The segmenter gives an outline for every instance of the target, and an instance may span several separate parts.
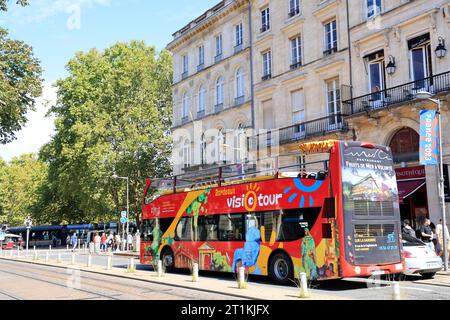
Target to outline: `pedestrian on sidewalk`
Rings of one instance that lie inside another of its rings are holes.
[[[127,236],[127,242],[128,250],[131,251],[133,250],[133,237],[131,233],[130,232]]]
[[[113,251],[114,249],[114,236],[112,232],[111,231],[108,237],[107,243],[107,247],[108,251]]]
[[[72,238],[71,236],[70,240],[72,247],[72,252],[74,252],[77,246],[78,240],[76,234],[77,233],[73,233]]]
[[[115,241],[116,251],[120,251],[121,239],[121,238],[120,234],[116,234],[115,237]]]
[[[410,236],[414,238],[416,238],[416,234],[415,232],[410,225],[410,221],[407,219],[406,218],[403,222],[403,224],[402,233]]]
[[[107,241],[107,237],[106,237],[105,233],[102,233],[101,240],[100,250],[103,252],[107,251],[106,250]]]
[[[69,233],[66,238],[66,244],[71,245],[71,236]]]
[[[436,231],[439,248],[438,255],[442,257],[444,253],[443,248],[443,243],[444,233],[445,231],[446,243],[446,247],[448,254],[447,256],[450,256],[450,237],[449,232],[447,226],[443,226],[445,227],[443,229],[442,218],[441,220],[440,218],[439,223],[436,227]]]
[[[419,230],[421,238],[422,241],[428,246],[430,250],[435,251],[435,249],[433,241],[433,234],[432,230],[430,226],[431,222],[430,219],[425,219],[423,223],[419,226]]]
[[[99,232],[96,232],[94,237],[95,253],[99,253],[100,251],[101,238],[98,233]]]

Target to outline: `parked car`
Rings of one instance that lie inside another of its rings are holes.
[[[420,240],[405,234],[403,234],[403,253],[405,260],[405,266],[406,264],[404,275],[421,275],[425,279],[432,279],[438,271],[442,270],[443,266],[442,259],[423,242]]]

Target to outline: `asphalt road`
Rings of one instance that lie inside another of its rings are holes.
[[[230,297],[225,295],[168,286],[134,280],[83,272],[78,270],[64,269],[12,261],[0,260],[0,300],[7,300],[131,300],[225,300],[229,299],[236,300],[236,297]]]
[[[0,299],[138,299],[187,299],[191,300],[202,299],[237,299],[219,293],[215,294],[202,291],[176,288],[166,285],[161,285],[77,271],[65,270],[65,269],[0,260]],[[380,278],[354,278],[350,279],[327,281],[312,283],[311,288],[316,292],[334,296],[338,299],[377,300],[391,300],[393,293],[390,283]],[[409,300],[450,300],[450,275],[443,276],[448,284],[438,284],[433,280],[422,280],[420,276],[416,277],[408,277],[400,282],[401,298]],[[263,290],[269,290],[276,285],[267,277],[251,276],[249,280],[253,286]],[[226,273],[206,272],[200,272],[200,276],[213,278],[219,281],[233,279],[234,275]],[[113,267],[126,268],[130,258],[119,256],[114,256],[112,261]],[[92,255],[92,264],[106,267],[107,256]],[[60,250],[62,261],[71,261],[71,252]],[[86,263],[87,255],[79,254],[76,258],[77,263]],[[151,266],[143,266],[135,259],[137,269],[144,270],[150,270]],[[38,285],[49,290],[40,290],[37,294],[33,289]],[[50,259],[55,260],[58,254],[56,250],[51,252]],[[189,275],[189,270],[180,270],[176,273]],[[40,251],[39,256],[42,261],[45,256],[45,251]]]

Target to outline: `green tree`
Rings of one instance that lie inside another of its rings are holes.
[[[8,32],[4,29],[0,28],[0,144],[5,144],[15,139],[15,132],[19,131],[27,121],[26,115],[29,110],[34,110],[35,98],[41,95],[42,89],[42,80],[41,78],[42,70],[39,64],[39,60],[34,57],[32,48],[21,41],[8,39]]]
[[[118,220],[119,211],[126,207],[126,184],[124,180],[112,180],[113,173],[130,178],[130,216],[138,218],[140,211],[145,178],[169,174],[170,170],[171,139],[170,133],[172,106],[171,88],[172,70],[171,56],[167,51],[157,52],[155,48],[146,46],[143,41],[133,41],[129,43],[118,43],[102,52],[93,49],[86,53],[80,52],[68,63],[67,68],[70,75],[56,83],[58,97],[56,105],[50,111],[55,115],[56,134],[52,139],[41,151],[41,158],[49,164],[48,183],[42,188],[42,195],[36,210],[48,218],[56,214],[61,219],[69,222],[86,221],[92,222],[111,219]]]
[[[7,5],[8,1],[9,0],[0,0],[0,11],[7,11],[8,7]],[[22,6],[27,6],[29,4],[28,1],[29,0],[16,0],[16,4],[18,4]]]
[[[12,225],[22,225],[25,218],[29,215],[33,215],[32,209],[38,198],[38,193],[42,184],[46,182],[46,164],[39,160],[36,154],[24,154],[19,157],[15,157],[8,163],[0,160],[0,221]]]

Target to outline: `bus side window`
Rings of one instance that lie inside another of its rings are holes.
[[[194,241],[193,237],[192,218],[190,217],[183,217],[185,218],[181,218],[176,228],[175,236],[175,240],[180,241]]]

